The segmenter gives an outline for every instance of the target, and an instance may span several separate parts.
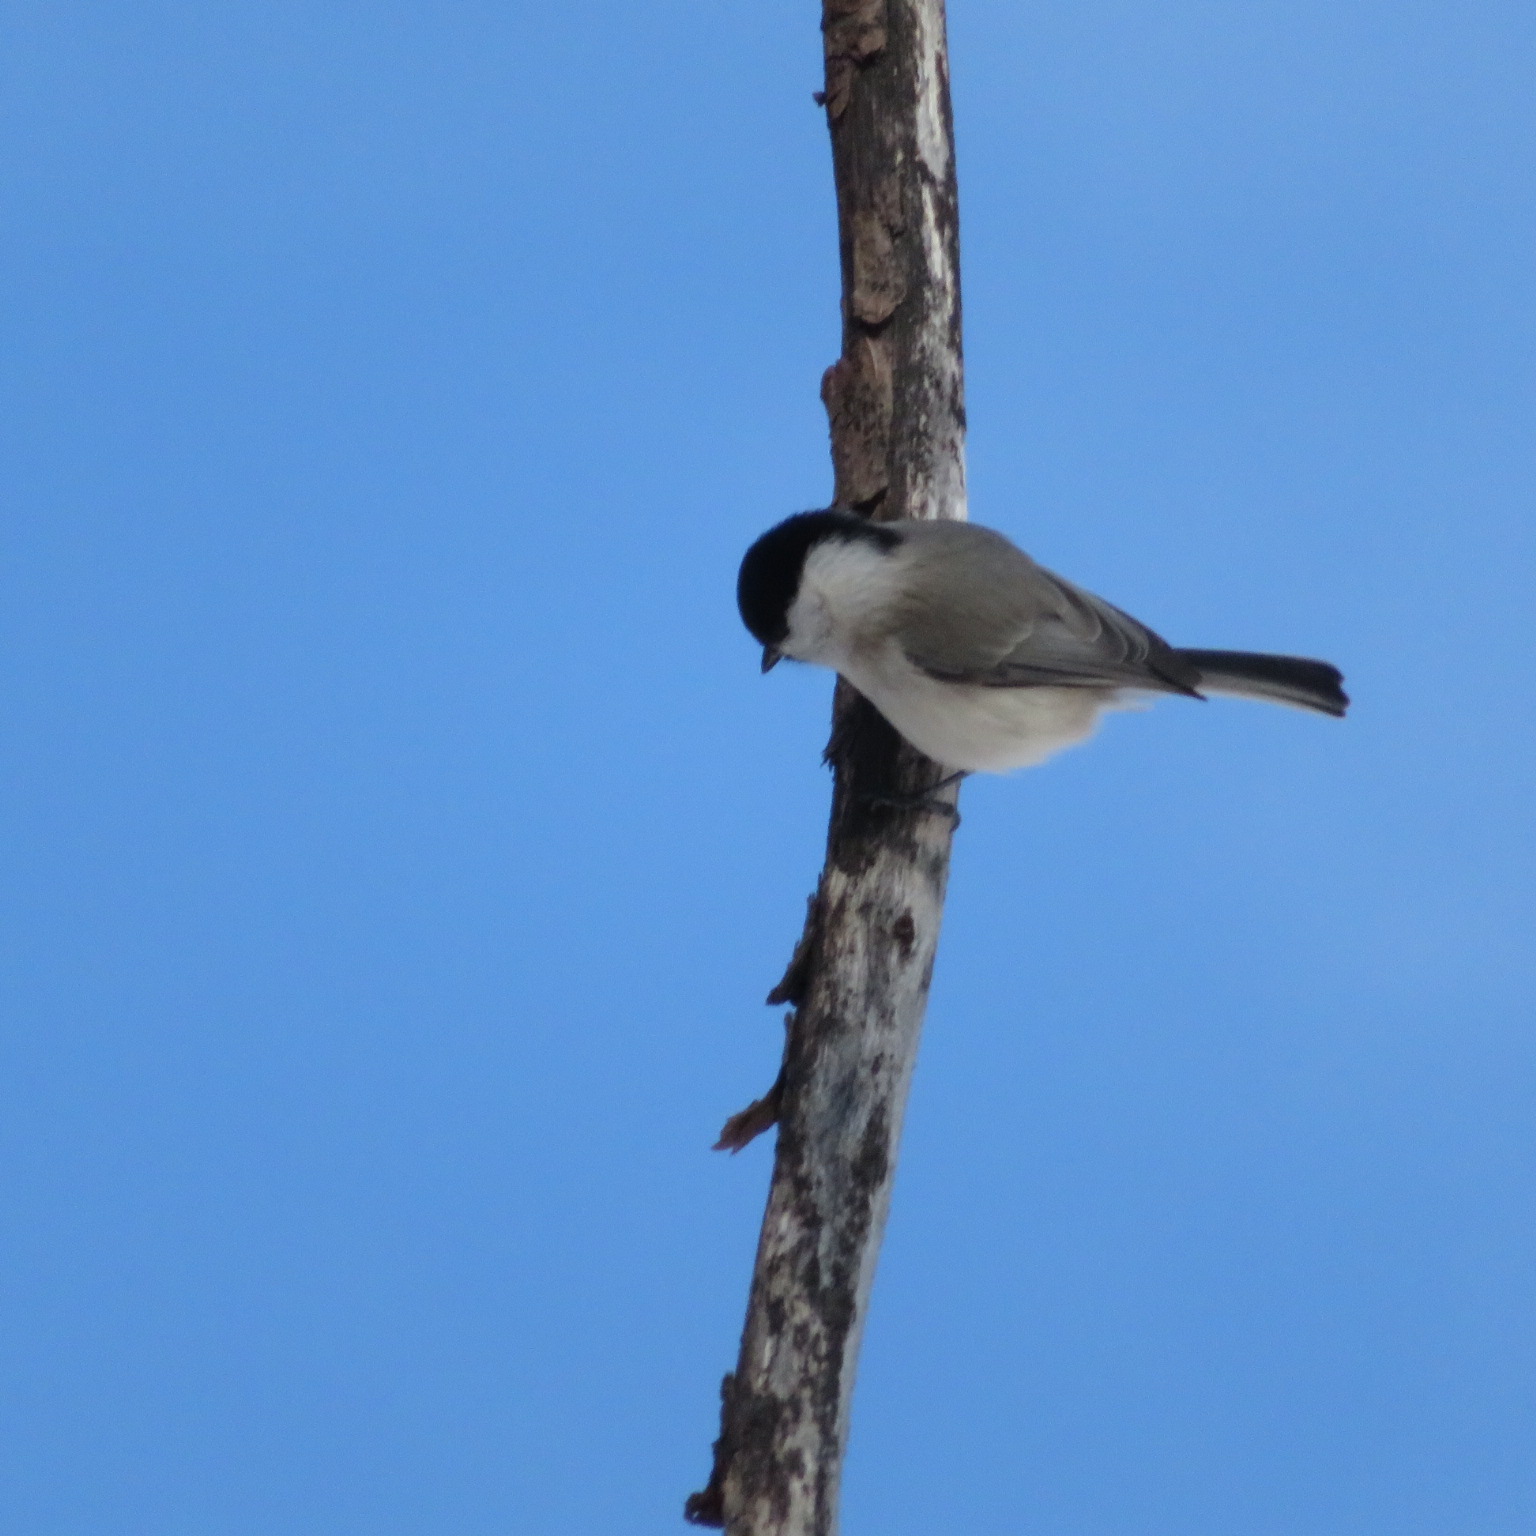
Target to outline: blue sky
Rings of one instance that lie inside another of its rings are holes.
[[[770,1151],[710,1155],[717,1126],[773,1077],[781,1029],[766,1008],[820,863],[828,678],[783,667],[764,680],[731,602],[739,552],[766,525],[829,494],[818,377],[837,349],[835,241],[814,6],[116,3],[6,6],[0,103],[3,284],[3,1031],[0,1035],[0,1527],[34,1536],[452,1536],[669,1530],[706,1471],[719,1376],[733,1361]],[[856,1406],[845,1536],[1007,1531],[1052,1536],[1526,1536],[1536,1519],[1531,714],[1536,12],[1515,3],[955,3],[951,26],[961,183],[973,514],[1181,643],[1319,653],[1343,665],[1357,706],[1345,724],[1241,704],[1161,704],[1036,772],[967,785],[944,935]]]

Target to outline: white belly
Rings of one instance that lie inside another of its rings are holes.
[[[1126,703],[1115,690],[1059,687],[986,687],[939,681],[916,669],[903,656],[889,654],[877,660],[861,659],[838,668],[910,743],[938,762],[954,770],[1001,772],[1036,765],[1062,749],[1083,741],[1092,734],[1103,711]]]

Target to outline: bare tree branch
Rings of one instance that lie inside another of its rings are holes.
[[[838,1491],[859,1342],[890,1199],[897,1147],[939,935],[957,791],[939,785],[945,771],[907,745],[861,697],[840,681],[827,757],[835,776],[826,862],[795,957],[770,999],[793,1004],[781,1077],[766,1096],[727,1124],[721,1144],[735,1148],[778,1119],[778,1145],[738,1364],[722,1386],[722,1428],[709,1485],[686,1504],[690,1522],[726,1527],[731,1536],[830,1536],[836,1529]],[[838,204],[844,323],[842,355],[823,378],[835,476],[835,505],[883,519],[965,517],[964,426],[956,193],[943,0],[824,0],[825,91]]]

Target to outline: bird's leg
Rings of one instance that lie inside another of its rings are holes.
[[[920,810],[950,816],[957,828],[960,824],[961,817],[957,807],[937,798],[940,792],[968,777],[968,770],[959,770],[948,775],[925,791],[917,794],[895,795],[878,794],[860,795],[859,799],[866,804],[901,810]]]

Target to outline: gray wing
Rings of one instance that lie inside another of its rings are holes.
[[[1125,613],[1041,567],[999,533],[972,524],[955,522],[907,522],[885,525],[902,532],[903,552],[915,569],[900,624],[901,644],[912,663],[934,677],[986,686],[1138,687],[1194,694],[1200,677],[1158,635]]]

